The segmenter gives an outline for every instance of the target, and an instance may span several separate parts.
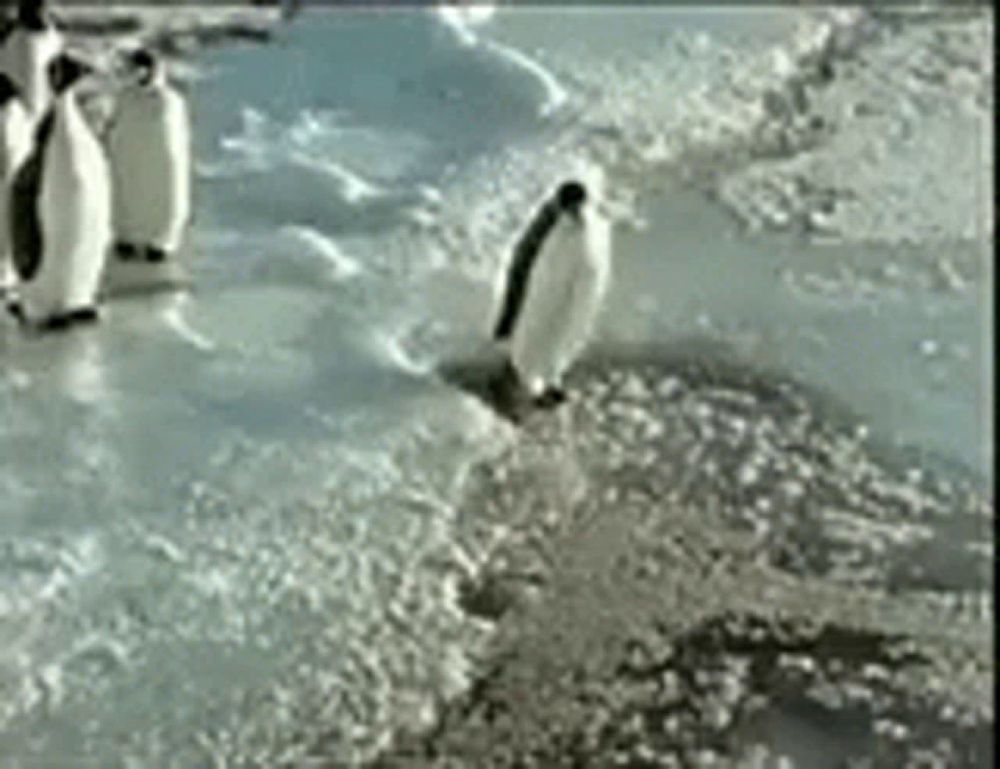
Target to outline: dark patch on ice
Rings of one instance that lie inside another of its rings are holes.
[[[566,729],[554,712],[550,728],[537,727],[543,738],[529,745],[483,738],[517,708],[503,674],[511,658],[499,659],[466,695],[448,707],[435,733],[400,745],[372,767],[474,765],[478,767],[544,767],[573,769],[614,766],[645,767],[718,767],[773,766],[784,755],[795,768],[830,769],[864,765],[873,769],[893,769],[926,759],[956,769],[983,769],[993,764],[992,725],[937,700],[934,695],[914,696],[905,683],[906,672],[929,663],[906,637],[830,625],[816,626],[804,620],[770,619],[750,614],[726,613],[710,618],[672,640],[664,629],[655,642],[633,641],[616,652],[619,663],[610,679],[586,683],[591,675],[581,669],[571,676],[577,683],[570,708],[592,714],[580,725]]]
[[[526,585],[537,582],[537,578],[530,576],[520,576],[508,574],[486,573],[476,578],[464,581],[459,588],[458,602],[461,609],[471,616],[491,621],[496,621],[503,617],[523,596]]]
[[[915,467],[859,434],[856,416],[838,399],[747,361],[726,345],[698,338],[661,345],[594,347],[567,377],[573,398],[559,416],[527,419],[509,452],[472,468],[459,524],[493,522],[509,531],[503,543],[490,551],[481,575],[460,586],[458,606],[471,615],[497,623],[503,640],[485,661],[470,691],[446,706],[431,733],[399,736],[395,746],[371,766],[382,769],[456,766],[552,768],[776,766],[783,755],[794,768],[835,769],[858,765],[885,769],[925,762],[962,769],[983,769],[993,762],[991,714],[971,694],[968,701],[926,683],[957,662],[943,662],[927,643],[934,630],[893,632],[893,619],[860,625],[849,611],[817,606],[822,622],[801,605],[786,609],[767,581],[836,588],[848,607],[852,596],[938,593],[951,609],[968,593],[978,600],[991,592],[992,504],[969,479],[922,465]],[[441,367],[445,380],[491,404],[503,358],[488,350]],[[650,593],[635,604],[643,619],[601,604],[603,578],[620,587],[610,598],[629,602],[633,587]],[[563,489],[554,475],[565,464],[586,476],[585,494]],[[728,601],[724,579],[747,580],[747,595]],[[685,516],[708,529],[701,540],[678,528]],[[746,574],[724,562],[742,557],[765,565]],[[567,655],[560,639],[600,637]],[[728,549],[735,541],[755,543],[748,550]],[[727,541],[726,523],[744,534]],[[537,628],[568,621],[550,634]],[[579,533],[592,528],[602,532],[590,540]],[[719,566],[727,575],[714,582]]]
[[[744,754],[748,746],[765,744],[772,755],[791,757],[793,766],[833,769],[868,759],[877,767],[902,766],[926,750],[956,767],[983,767],[991,764],[992,740],[986,723],[971,727],[943,718],[931,697],[924,701],[915,700],[895,679],[898,671],[930,662],[904,637],[834,626],[811,628],[803,622],[770,622],[754,616],[716,616],[680,638],[668,653],[649,666],[625,671],[637,682],[660,679],[673,673],[678,684],[673,696],[638,707],[649,735],[655,735],[673,712],[678,716],[672,736],[660,733],[663,747],[684,743],[696,750],[676,750],[678,757],[698,757],[697,747],[714,744],[722,755]],[[880,732],[880,721],[908,730],[905,737]]]
[[[991,588],[992,507],[975,475],[916,451],[905,453],[866,436],[857,417],[832,395],[803,385],[782,374],[752,366],[730,350],[692,340],[670,348],[595,351],[575,372],[573,386],[584,391],[613,372],[622,382],[600,398],[594,412],[604,414],[628,387],[638,391],[639,397],[626,396],[662,428],[655,439],[636,438],[636,431],[619,431],[612,419],[607,428],[625,458],[616,473],[633,473],[665,495],[673,493],[696,504],[712,498],[735,524],[758,532],[773,564],[792,573],[820,575],[888,589],[979,593]],[[655,474],[633,460],[652,451],[658,456]],[[671,377],[678,387],[673,400],[656,394]],[[973,551],[978,547],[988,548],[977,556]]]
[[[605,482],[642,489],[652,497],[719,509],[737,529],[753,533],[770,563],[784,571],[895,591],[922,591],[961,598],[961,593],[979,597],[992,588],[992,505],[981,479],[963,467],[915,449],[903,451],[867,435],[866,428],[849,407],[833,395],[747,361],[726,344],[693,337],[670,344],[597,347],[574,367],[567,380],[572,397],[569,422],[572,439],[596,454],[594,473],[608,473]],[[527,408],[505,376],[503,355],[493,350],[444,363],[438,371],[444,380],[482,400],[502,416],[527,425],[548,418]],[[606,456],[619,456],[613,469],[598,469]]]
[[[988,724],[968,725],[943,717],[932,696],[915,698],[901,686],[897,672],[930,662],[904,637],[834,626],[812,627],[801,621],[768,621],[755,616],[716,616],[684,635],[663,651],[647,650],[653,661],[637,667],[625,667],[619,672],[637,687],[645,683],[657,684],[650,696],[639,696],[637,704],[629,703],[598,740],[613,747],[608,758],[629,754],[673,754],[685,765],[698,765],[706,749],[723,756],[745,756],[753,745],[765,746],[769,755],[791,757],[793,766],[817,769],[835,769],[868,759],[873,767],[903,766],[920,754],[933,755],[952,767],[984,767],[992,764],[992,738]],[[622,728],[637,716],[642,726],[636,734]],[[665,678],[675,685],[661,685]]]

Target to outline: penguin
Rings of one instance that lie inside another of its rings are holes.
[[[610,269],[610,223],[589,198],[587,188],[580,181],[570,180],[561,184],[555,193],[540,208],[515,247],[506,279],[506,287],[493,332],[495,342],[509,344],[508,367],[519,384],[540,407],[551,407],[567,400],[561,379],[587,341],[607,288]]]
[[[32,148],[32,132],[28,116],[23,106],[17,88],[7,75],[0,73],[0,212],[7,212],[9,205],[9,192],[16,174]],[[11,254],[10,222],[4,215],[0,220],[0,296],[9,294],[17,281]]]
[[[108,135],[108,154],[112,174],[115,251],[121,260],[144,259],[150,262],[162,262],[179,249],[190,212],[191,158],[189,117],[185,100],[167,81],[164,64],[145,48],[130,53],[129,62],[136,74],[136,80],[122,92],[117,100]]]
[[[52,93],[47,73],[49,64],[63,50],[64,42],[62,34],[57,30],[47,9],[45,0],[20,0],[13,25],[4,41],[2,67],[17,86],[22,96],[24,106],[33,125],[37,123],[46,112],[52,100]]]
[[[62,328],[78,321],[97,320],[97,292],[111,236],[111,211],[110,176],[103,150],[78,105],[76,88],[81,79],[93,70],[80,60],[61,53],[48,67],[55,102],[36,129],[32,153],[15,176],[10,203],[13,260],[19,277],[19,303],[14,313],[24,322],[43,328]]]

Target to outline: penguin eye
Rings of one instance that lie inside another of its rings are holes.
[[[149,52],[143,49],[134,52],[131,58],[133,66],[144,71],[152,71],[155,65],[155,61]]]

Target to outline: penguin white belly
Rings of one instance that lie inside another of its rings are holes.
[[[101,148],[79,114],[64,114],[58,116],[56,128],[43,158],[41,193],[37,202],[43,242],[43,255],[37,274],[22,286],[21,296],[26,314],[33,321],[94,305],[111,233],[110,219],[111,209],[108,170]]]
[[[582,263],[577,271],[571,308],[570,327],[574,329],[572,346],[567,350],[568,359],[566,365],[579,353],[590,337],[595,322],[607,290],[610,267],[610,245],[611,231],[610,222],[602,217],[589,214],[584,236],[584,247],[581,255]]]
[[[11,237],[9,213],[10,204],[9,199],[12,183],[17,172],[30,153],[32,142],[31,129],[27,114],[18,100],[12,99],[0,112],[0,290],[9,289],[16,283],[16,275],[13,265],[11,251]]]
[[[36,123],[50,105],[52,98],[47,69],[52,60],[59,54],[63,47],[63,39],[60,33],[53,29],[37,32],[16,29],[10,35],[4,50],[4,59],[5,69],[20,89],[25,108],[32,124]]]
[[[557,384],[586,339],[602,294],[604,279],[599,265],[588,256],[587,229],[573,225],[559,227],[533,269],[526,292],[522,316],[515,325],[511,351],[512,363],[531,391],[537,395],[547,385]]]
[[[113,178],[115,236],[118,241],[139,245],[153,245],[169,253],[176,251],[180,245],[189,214],[190,170],[189,132],[186,107],[182,99],[174,93],[133,88],[121,95],[109,141],[109,157]]]

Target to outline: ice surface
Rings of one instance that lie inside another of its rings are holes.
[[[967,240],[922,247],[815,243],[790,234],[747,237],[713,203],[677,183],[703,172],[768,121],[764,95],[794,79],[804,58],[854,29],[855,16],[822,12],[652,11],[617,14],[502,8],[487,17],[461,20],[464,38],[430,12],[306,13],[270,47],[226,49],[203,55],[191,97],[196,130],[198,207],[181,290],[142,294],[143,275],[115,271],[105,323],[79,333],[40,337],[0,323],[0,754],[10,766],[67,765],[84,755],[98,766],[274,766],[303,759],[307,750],[351,765],[376,751],[401,724],[428,723],[443,699],[465,687],[485,626],[459,611],[456,585],[484,562],[484,552],[456,542],[461,494],[468,469],[513,441],[514,428],[480,401],[433,375],[439,363],[483,348],[496,283],[511,242],[539,199],[565,174],[605,170],[607,203],[621,217],[614,289],[598,340],[606,346],[669,342],[697,335],[732,346],[733,354],[797,377],[837,400],[874,440],[921,449],[915,467],[933,475],[949,464],[982,472],[981,352],[987,345],[975,293],[984,276]],[[908,552],[921,547],[931,527],[885,528],[856,510],[847,520],[831,510],[827,522],[847,552],[867,541]],[[753,490],[774,468],[767,438],[733,470],[742,488]],[[607,418],[652,441],[671,436],[618,403]],[[738,407],[711,396],[689,402],[697,425]],[[579,488],[586,465],[559,474],[558,489]],[[676,377],[659,386],[665,398],[688,398]],[[797,500],[804,480],[790,472],[782,492]]]

